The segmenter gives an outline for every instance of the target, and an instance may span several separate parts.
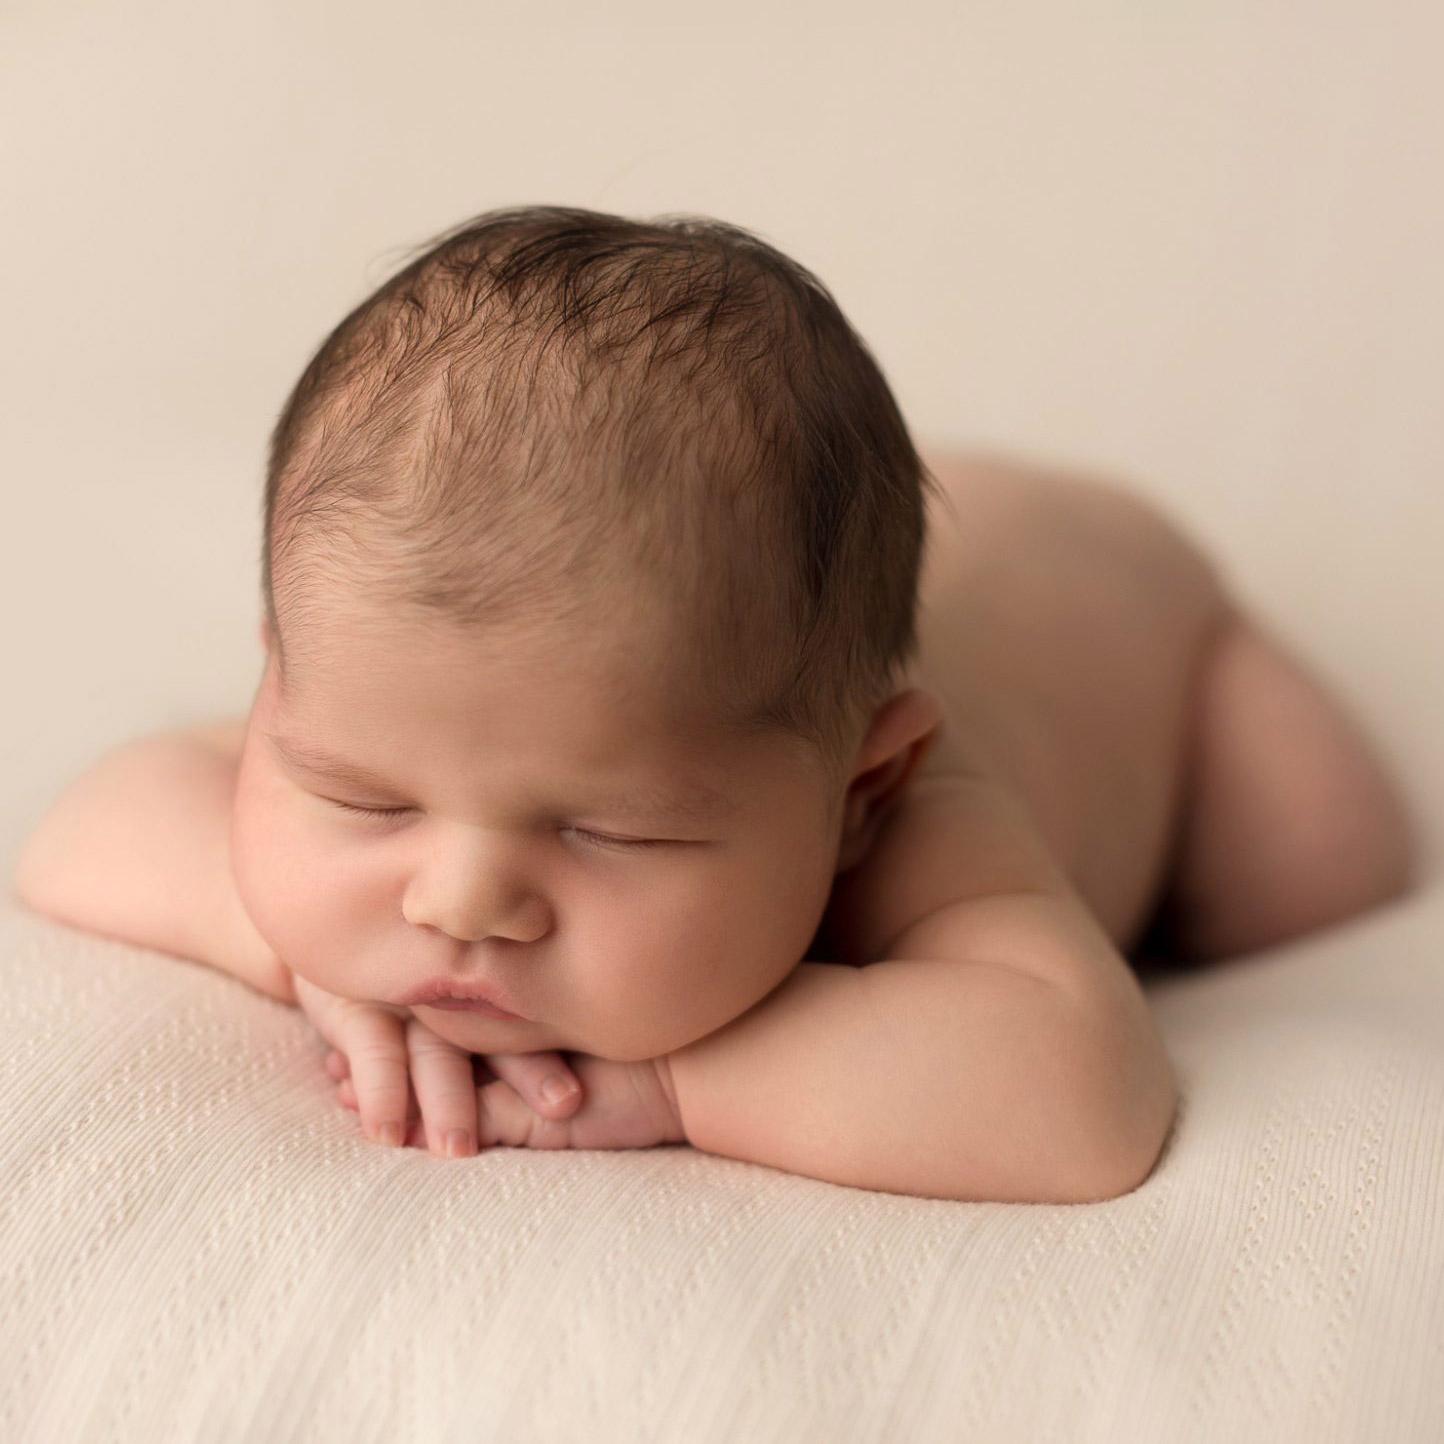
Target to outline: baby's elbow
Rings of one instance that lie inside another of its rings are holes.
[[[1101,1202],[1131,1194],[1153,1175],[1177,1121],[1179,1096],[1171,1071],[1165,1062],[1162,1083],[1131,1100],[1134,1106],[1117,1109],[1099,1131],[1075,1182],[1075,1202]]]
[[[1106,1202],[1135,1192],[1152,1175],[1162,1151],[1161,1142],[1156,1148],[1138,1153],[1119,1150],[1098,1150],[1094,1171],[1073,1188],[1069,1202],[1083,1203]]]

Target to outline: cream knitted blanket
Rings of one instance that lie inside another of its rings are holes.
[[[1199,975],[1149,984],[1185,1095],[1177,1127],[1157,1170],[1130,1196],[1085,1206],[944,1203],[844,1188],[675,1147],[626,1152],[493,1151],[459,1163],[369,1145],[332,1095],[320,1042],[302,1015],[204,967],[89,935],[0,903],[4,1012],[0,1211],[0,1438],[9,1444],[90,1441],[635,1441],[940,1441],[1437,1441],[1444,1437],[1444,888],[1342,927]]]

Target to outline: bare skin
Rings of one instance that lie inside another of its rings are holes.
[[[1412,832],[1400,800],[1360,732],[1311,676],[1244,614],[1209,558],[1167,516],[1124,487],[983,456],[941,452],[925,458],[949,501],[930,504],[928,553],[920,590],[919,655],[906,681],[941,698],[946,716],[887,824],[895,853],[925,851],[924,796],[931,782],[978,778],[1021,803],[1044,846],[1114,945],[1136,966],[1160,946],[1178,961],[1208,961],[1311,930],[1399,894],[1412,867]],[[897,874],[869,855],[841,871],[807,960],[850,961],[842,919],[864,914]],[[208,729],[210,739],[239,757],[247,724],[237,720]],[[345,1057],[335,1053],[327,1064],[347,1106],[356,1107]]]
[[[1339,917],[1396,894],[1415,863],[1415,831],[1393,784],[1350,719],[1301,666],[1243,617],[1216,564],[1172,520],[1121,484],[1028,466],[1010,458],[936,448],[923,458],[949,500],[946,506],[930,499],[927,549],[919,593],[919,656],[906,681],[941,697],[948,715],[914,778],[985,775],[1022,800],[1050,852],[1114,943],[1131,958],[1165,902],[1239,913],[1232,930],[1190,914],[1167,941],[1189,957],[1221,956],[1328,921],[1331,893]],[[1334,833],[1382,857],[1379,882],[1363,877],[1363,863],[1337,865],[1361,873],[1354,888],[1336,875],[1325,884],[1307,856],[1281,860],[1292,889],[1292,908],[1263,902],[1245,919],[1239,896],[1227,896],[1229,864],[1246,821],[1254,846],[1275,839],[1282,858],[1285,798],[1244,797],[1232,756],[1292,752],[1312,737],[1295,788],[1336,801]],[[1265,694],[1285,735],[1266,736],[1268,719],[1259,715],[1248,738],[1229,732],[1225,704],[1237,711],[1252,693]],[[845,890],[871,884],[866,866],[842,875],[808,958],[833,958],[830,922]],[[239,759],[247,723],[238,719],[196,729]],[[1234,621],[1228,676],[1209,648]]]
[[[983,455],[938,451],[924,458],[950,503],[930,502],[928,551],[920,591],[920,654],[908,680],[940,695],[948,715],[900,807],[904,815],[929,777],[984,777],[1022,802],[1051,855],[1122,954],[1145,971],[1229,958],[1335,923],[1408,891],[1418,877],[1418,831],[1398,787],[1343,702],[1240,604],[1219,568],[1171,517],[1125,486]],[[831,920],[869,880],[866,866],[839,878],[811,956],[826,956]]]
[[[942,453],[927,460],[953,507],[930,506],[928,552],[920,592],[918,678],[942,697],[949,715],[918,776],[979,772],[998,777],[1024,802],[1051,853],[1116,945],[1126,951],[1141,929],[1160,885],[1180,797],[1182,753],[1199,650],[1224,609],[1222,585],[1202,553],[1147,515],[1137,499],[1112,486],[1020,467],[1018,463]]]

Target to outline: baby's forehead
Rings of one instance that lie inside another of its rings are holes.
[[[713,766],[730,755],[741,755],[740,771],[755,772],[749,760],[760,752],[801,751],[800,766],[812,760],[812,752],[801,739],[763,721],[746,685],[752,679],[748,667],[719,656],[716,645],[690,636],[687,622],[652,612],[633,597],[599,597],[562,618],[535,614],[460,621],[336,587],[324,595],[314,591],[295,625],[287,615],[287,650],[293,633],[301,645],[293,668],[289,656],[282,686],[286,703],[304,714],[333,713],[363,698],[368,705],[431,708],[453,715],[473,705],[480,718],[507,704],[552,726],[563,711],[579,730],[592,717],[609,736],[620,729],[659,743],[663,752],[700,754]]]
[[[366,732],[376,738],[467,737],[484,733],[532,744],[528,750],[542,757],[550,746],[560,760],[571,752],[640,755],[648,752],[705,758],[712,769],[726,769],[727,760],[755,750],[756,738],[708,700],[695,694],[665,655],[655,661],[623,648],[620,664],[601,645],[539,649],[524,641],[512,646],[496,639],[480,650],[437,637],[396,638],[385,648],[354,644],[322,648],[299,665],[290,665],[267,691],[271,714],[291,736],[321,738]]]

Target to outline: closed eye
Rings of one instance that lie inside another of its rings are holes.
[[[353,805],[336,799],[325,799],[335,806],[347,812],[357,815],[374,818],[381,818],[398,815],[411,810],[407,808],[371,808]]]
[[[576,828],[566,829],[587,841],[588,845],[624,849],[642,849],[665,846],[666,840],[620,838]]]
[[[587,841],[589,845],[617,849],[642,849],[666,845],[667,840],[622,838],[578,828],[570,828],[565,829]],[[400,815],[409,812],[411,808],[370,808],[351,804],[335,799],[326,799],[335,806],[354,815],[378,819]]]

